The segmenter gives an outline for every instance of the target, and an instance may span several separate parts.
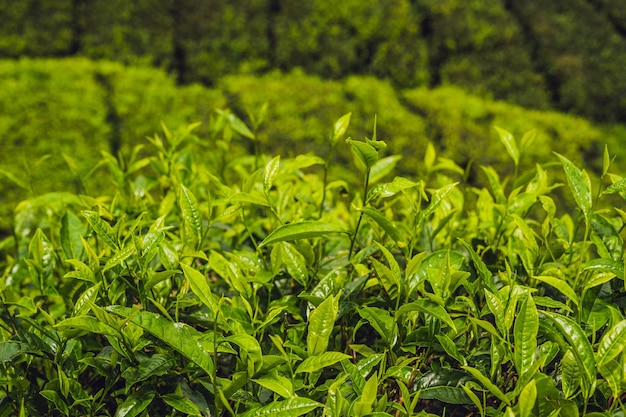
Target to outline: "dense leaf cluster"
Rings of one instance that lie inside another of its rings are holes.
[[[420,172],[419,156],[429,140],[435,143],[442,156],[454,160],[464,168],[468,165],[469,179],[481,181],[482,176],[477,164],[490,164],[505,174],[510,167],[500,148],[493,124],[506,126],[518,136],[531,129],[537,129],[537,144],[528,150],[521,162],[523,170],[550,159],[550,150],[557,144],[564,155],[576,162],[586,160],[587,166],[599,172],[602,143],[618,144],[624,132],[613,132],[584,120],[553,112],[532,111],[513,105],[481,99],[453,88],[395,90],[390,84],[371,77],[352,76],[340,81],[330,81],[296,72],[287,74],[273,73],[262,76],[227,76],[214,88],[206,88],[196,84],[180,87],[162,71],[83,59],[49,60],[24,60],[0,62],[0,136],[4,145],[0,157],[0,193],[6,197],[0,200],[0,229],[6,229],[10,215],[17,201],[51,191],[66,191],[82,193],[100,192],[108,186],[98,175],[102,167],[101,151],[106,151],[115,158],[128,159],[133,148],[160,128],[160,122],[173,126],[204,122],[195,132],[206,141],[213,141],[212,121],[216,116],[215,107],[232,109],[252,124],[251,116],[243,116],[267,103],[269,117],[275,122],[259,129],[257,144],[266,152],[293,156],[312,151],[322,155],[328,150],[324,138],[336,115],[351,111],[353,123],[348,135],[362,138],[371,128],[371,114],[377,114],[380,122],[380,134],[395,149],[402,149],[403,159],[398,166],[399,172],[413,176]],[[350,152],[340,148],[337,153],[344,163],[336,166],[336,171],[349,164]]]
[[[126,161],[103,155],[114,193],[50,193],[20,203],[14,216],[13,235],[0,241],[0,368],[0,415],[129,416],[164,415],[323,416],[617,416],[624,412],[626,325],[624,314],[624,210],[606,208],[625,199],[626,180],[612,173],[610,153],[604,151],[599,183],[565,156],[556,153],[553,164],[538,164],[526,174],[518,169],[525,153],[534,146],[536,135],[531,131],[519,139],[498,128],[500,150],[510,158],[513,174],[503,177],[491,166],[480,166],[490,185],[479,189],[463,181],[462,169],[427,145],[421,158],[422,173],[419,177],[393,176],[400,156],[391,154],[376,130],[363,140],[345,139],[352,115],[337,119],[326,140],[331,153],[325,158],[309,154],[268,157],[255,147],[268,108],[259,109],[250,125],[223,109],[211,126],[213,142],[198,140],[192,133],[195,126],[151,136],[145,154],[138,145]],[[360,185],[329,174],[336,150],[350,148]],[[558,207],[553,192],[566,187],[576,205]],[[239,152],[235,144],[250,141],[255,153]]]
[[[375,1],[345,0],[339,3],[326,0],[233,0],[229,1],[159,0],[93,0],[1,0],[0,57],[52,57],[81,55],[95,59],[117,60],[127,64],[151,64],[171,70],[184,82],[202,82],[213,86],[224,74],[261,73],[271,69],[289,70],[298,67],[327,78],[341,78],[352,74],[371,75],[392,80],[395,85],[405,88],[420,86],[456,85],[472,92],[534,108],[555,108],[602,121],[623,121],[626,113],[626,79],[623,72],[626,62],[625,0],[570,0],[563,2],[492,0],[395,0]]]

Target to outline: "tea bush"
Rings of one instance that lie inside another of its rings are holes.
[[[229,111],[220,111],[210,127],[212,142],[196,138],[193,126],[152,135],[143,154],[135,151],[129,160],[103,159],[116,188],[110,193],[48,193],[19,203],[13,221],[13,235],[0,241],[0,368],[0,415],[119,416],[175,415],[385,416],[617,416],[624,412],[626,324],[621,307],[624,301],[624,210],[601,208],[623,202],[626,181],[611,169],[611,156],[605,148],[598,180],[559,153],[552,156],[556,164],[536,165],[531,175],[517,176],[517,168],[534,139],[529,133],[519,140],[500,128],[498,144],[514,168],[512,176],[502,175],[489,166],[481,166],[490,183],[483,189],[457,180],[458,165],[439,156],[431,144],[421,152],[419,177],[396,176],[389,156],[396,155],[375,130],[363,140],[346,138],[352,115],[343,115],[328,130],[327,145],[336,150],[348,148],[354,154],[352,169],[360,184],[326,174],[338,159],[305,153],[288,157],[246,152],[257,130]],[[551,195],[559,186],[571,192],[573,206],[557,205]],[[256,111],[256,128],[272,124]],[[559,173],[565,183],[554,182]]]

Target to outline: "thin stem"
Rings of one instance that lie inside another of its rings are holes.
[[[359,228],[362,221],[363,215],[363,211],[360,211],[360,213],[351,242],[349,253],[349,259],[351,259],[353,254],[354,247]],[[370,170],[368,167],[366,174],[364,188],[364,192],[362,202],[362,206],[365,206],[366,204],[369,185]]]

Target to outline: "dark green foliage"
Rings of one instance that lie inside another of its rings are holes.
[[[626,40],[617,33],[609,18],[589,2],[582,0],[571,0],[566,3],[531,0],[522,2],[511,2],[512,8],[524,22],[536,48],[537,63],[540,67],[545,68],[547,81],[554,96],[553,101],[559,109],[576,112],[596,120],[605,121],[623,120],[626,109],[626,79],[623,72],[626,67]]]
[[[10,57],[29,56],[33,57],[66,55],[74,52],[73,12],[74,0],[49,1],[45,0],[25,0],[21,1],[3,0],[0,3],[0,57]]]
[[[491,0],[388,0],[384,1],[272,0],[201,1],[187,0],[92,0],[0,0],[0,57],[79,55],[125,63],[154,65],[164,68],[184,83],[200,82],[208,86],[216,86],[224,75],[243,74],[261,75],[275,68],[287,72],[297,68],[329,79],[339,79],[354,75],[374,76],[389,80],[397,88],[456,85],[482,97],[508,101],[535,109],[555,108],[603,122],[623,121],[626,113],[626,25],[624,0],[573,0],[566,2]]]
[[[285,70],[298,65],[324,77],[337,78],[350,74],[368,73],[391,79],[400,86],[413,86],[428,81],[426,48],[424,40],[420,38],[420,23],[413,13],[408,0],[397,0],[381,2],[343,1],[338,3],[319,0],[303,2],[296,0],[279,1],[279,10],[271,29],[276,43],[273,64]]]
[[[172,64],[174,52],[173,43],[173,35],[174,23],[168,7],[168,3],[160,0],[146,0],[128,1],[124,0],[90,1],[75,0],[78,20],[71,23],[76,26],[80,36],[77,40],[79,53],[94,59],[116,60],[126,64],[144,64],[168,67]]]
[[[269,17],[269,0],[208,1],[182,0],[175,2],[172,8],[172,14],[174,18],[174,39],[176,58],[175,68],[184,82],[202,82],[209,85],[214,84],[222,75],[242,72],[259,71],[268,67],[269,44],[268,33]]]
[[[533,108],[546,108],[549,104],[542,76],[534,69],[527,42],[514,16],[507,10],[501,0],[435,0],[424,1],[422,5],[429,30],[428,35],[433,74],[438,79],[438,83],[457,85],[471,92],[501,100],[505,100]]]

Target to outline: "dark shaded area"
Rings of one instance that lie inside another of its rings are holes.
[[[234,1],[150,0],[125,1],[121,0],[26,0],[22,1],[0,0],[0,57],[48,57],[81,55],[94,59],[114,60],[127,64],[146,64],[168,69],[183,83],[199,82],[213,87],[223,75],[247,73],[261,74],[275,68],[287,71],[296,68],[330,79],[343,78],[352,74],[367,75],[388,79],[397,87],[456,85],[476,94],[540,109],[553,108],[574,113],[599,121],[626,121],[626,0],[570,0],[563,2],[492,0],[395,0],[365,4],[359,1],[238,0]]]

